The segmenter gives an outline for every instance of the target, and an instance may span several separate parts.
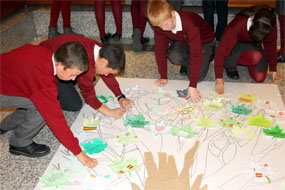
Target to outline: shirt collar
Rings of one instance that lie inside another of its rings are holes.
[[[181,18],[179,14],[175,11],[174,10],[175,13],[176,25],[174,29],[170,31],[173,31],[171,32],[175,34],[179,31],[182,31],[182,27]]]
[[[252,24],[252,20],[253,20],[250,16],[247,21],[247,30],[248,32]]]
[[[54,75],[56,75],[56,69],[55,62],[54,55],[53,53],[52,59],[54,71]]]
[[[94,60],[96,63],[96,60],[99,54],[99,50],[102,48],[100,47],[99,46],[95,44],[94,47]]]

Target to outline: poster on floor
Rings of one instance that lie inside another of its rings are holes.
[[[128,98],[134,99],[134,106],[119,119],[106,117],[87,105],[83,106],[71,129],[79,141],[82,149],[87,155],[98,160],[98,165],[92,169],[82,166],[75,156],[61,145],[54,156],[43,175],[39,176],[39,182],[34,189],[86,190],[157,189],[193,189],[227,190],[232,189],[252,190],[285,189],[285,109],[277,85],[271,84],[236,83],[225,83],[225,94],[221,96],[215,93],[215,82],[204,82],[198,83],[198,89],[202,95],[202,101],[195,103],[185,97],[189,82],[180,80],[169,80],[168,85],[162,88],[155,86],[154,79],[143,79],[117,78],[122,91]],[[95,88],[97,95],[104,104],[110,108],[116,108],[120,107],[118,100],[100,79]]]

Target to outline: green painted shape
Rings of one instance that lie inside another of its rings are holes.
[[[130,126],[134,128],[143,128],[144,126],[149,124],[151,122],[145,121],[145,119],[142,114],[137,114],[139,115],[134,115],[133,117],[131,116],[127,116],[125,122],[124,126],[125,125],[126,126]]]
[[[276,125],[274,128],[273,126],[269,129],[263,129],[263,132],[266,134],[264,135],[271,136],[278,138],[285,138],[285,133],[283,133],[283,129],[281,129],[280,130],[279,125]]]
[[[105,97],[104,95],[99,95],[101,96],[96,95],[97,98],[103,100],[102,104],[103,103],[107,103],[109,98],[112,98],[112,96]]]
[[[257,126],[260,127],[269,128],[269,127],[272,123],[274,121],[270,120],[269,120],[265,118],[264,118],[262,113],[259,114],[252,117],[253,116],[248,116],[247,119],[248,117],[248,121],[249,125]]]
[[[103,140],[98,139],[100,138],[97,138],[93,139],[93,142],[84,143],[84,142],[79,143],[84,147],[82,148],[86,149],[82,151],[85,153],[93,154],[95,153],[99,153],[103,151],[107,146],[107,144],[104,144]]]
[[[242,104],[243,105],[238,105],[232,104],[231,107],[231,111],[234,113],[244,115],[250,115],[248,114],[252,113],[253,109],[248,108],[246,105]]]
[[[47,174],[39,178],[41,183],[44,184],[44,187],[56,187],[58,190],[59,186],[60,186],[64,185],[69,184],[70,177],[71,175],[71,171],[64,171],[58,170],[54,168],[52,168]]]
[[[117,174],[121,174],[128,173],[130,177],[132,177],[131,172],[135,171],[139,169],[139,164],[138,166],[136,158],[133,157],[129,158],[121,158],[119,157],[111,164],[108,166]]]
[[[187,134],[186,138],[191,138],[197,135],[197,133],[192,131],[192,127],[191,129],[190,125],[186,125],[181,127],[176,126],[172,127],[171,132],[172,135],[175,136],[180,136],[179,133],[182,132]]]
[[[203,116],[205,117],[200,117],[199,119],[195,119],[195,123],[197,126],[209,128],[212,127],[216,127],[217,121],[213,120],[212,119],[208,117],[208,115]]]
[[[222,127],[231,128],[235,125],[236,126],[242,127],[242,122],[237,120],[232,116],[225,119],[220,119],[219,121],[219,125]]]

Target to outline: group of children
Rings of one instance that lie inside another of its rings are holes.
[[[119,118],[132,106],[133,101],[124,96],[114,75],[125,70],[125,53],[121,48],[111,45],[102,45],[95,40],[77,35],[61,35],[35,45],[26,45],[1,55],[1,90],[0,97],[1,107],[14,107],[19,108],[1,122],[0,130],[1,134],[14,130],[10,138],[9,152],[13,154],[34,157],[44,156],[50,152],[49,146],[35,143],[32,139],[46,122],[63,145],[74,154],[83,165],[93,168],[98,164],[97,160],[89,157],[81,150],[78,140],[71,131],[61,110],[78,111],[82,106],[82,101],[73,84],[76,80],[86,103],[96,110],[109,117]],[[274,11],[267,6],[257,6],[244,9],[229,23],[225,30],[214,55],[214,45],[215,33],[209,24],[196,13],[183,11],[174,11],[171,5],[164,0],[152,0],[148,3],[147,10],[148,19],[153,26],[155,39],[155,56],[161,78],[154,82],[159,86],[166,86],[168,82],[167,77],[167,59],[182,66],[190,80],[187,97],[195,102],[200,101],[202,97],[197,88],[197,83],[206,77],[210,63],[214,57],[216,80],[216,91],[220,94],[224,93],[223,71],[225,68],[229,78],[239,79],[236,65],[247,65],[250,76],[258,82],[264,81],[269,66],[273,79],[277,79],[277,36],[276,17]],[[111,109],[102,104],[97,98],[94,87],[94,75],[98,73],[117,98],[121,108]]]

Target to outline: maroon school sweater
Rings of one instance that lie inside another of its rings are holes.
[[[95,72],[96,73],[95,69],[94,46],[97,45],[101,48],[101,44],[95,40],[84,37],[77,35],[62,35],[42,42],[38,45],[43,46],[48,48],[52,51],[55,52],[59,47],[65,43],[72,41],[78,41],[82,43],[82,44],[85,48],[87,52],[89,60],[89,70],[78,77],[78,85],[85,100],[85,102],[95,109],[97,109],[101,107],[102,103],[97,99],[93,81],[94,77]],[[115,95],[117,97],[121,95],[122,95],[119,85],[117,81],[114,76],[114,75],[111,74],[107,76],[101,75],[99,76],[102,78],[105,83]]]
[[[201,17],[197,14],[192,12],[177,11],[181,18],[182,27],[182,31],[179,31],[175,34],[170,31],[164,31],[158,27],[154,27],[155,43],[155,50],[156,60],[159,72],[162,79],[167,79],[167,56],[166,52],[168,47],[169,40],[175,40],[183,42],[189,44],[190,68],[190,82],[189,86],[196,88],[199,77],[203,54],[202,53],[202,45],[210,42],[214,40],[215,34],[213,30],[207,22]]]
[[[14,96],[18,96],[28,98],[32,101],[55,135],[63,145],[75,155],[79,154],[81,151],[78,140],[73,134],[67,124],[58,100],[57,80],[54,73],[52,58],[53,53],[48,48],[28,44],[7,53],[1,54],[1,74],[0,76],[1,80],[0,93],[5,95]]]
[[[248,33],[247,28],[247,24],[248,18],[246,17],[237,15],[233,20],[229,23],[224,32],[221,40],[215,52],[215,57],[214,62],[215,72],[216,78],[223,78],[223,69],[224,61],[230,54],[232,50],[236,43],[240,42],[245,43],[255,43],[251,39]],[[276,24],[272,28],[267,36],[263,41],[263,45],[264,47],[265,53],[269,61],[269,67],[270,71],[276,71],[277,63],[277,28]]]

